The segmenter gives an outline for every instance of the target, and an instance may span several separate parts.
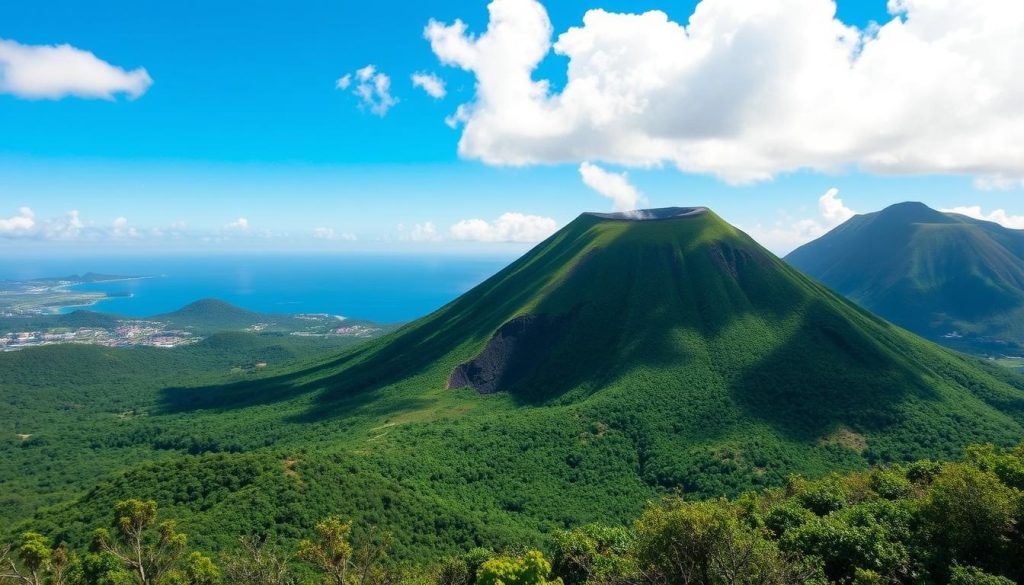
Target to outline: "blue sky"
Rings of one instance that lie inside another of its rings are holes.
[[[53,100],[0,90],[0,221],[17,217],[21,207],[31,208],[35,232],[0,238],[1,249],[27,252],[66,249],[172,249],[189,247],[472,250],[505,246],[502,242],[453,241],[449,227],[475,217],[491,222],[507,211],[550,219],[561,226],[583,211],[611,209],[611,202],[580,181],[579,163],[590,159],[610,173],[625,173],[646,206],[707,204],[734,223],[758,233],[778,252],[792,244],[783,236],[768,234],[806,218],[819,219],[819,197],[835,187],[844,207],[864,213],[901,200],[921,200],[940,208],[980,205],[985,212],[1002,208],[1010,217],[1024,212],[1015,178],[1005,190],[980,189],[973,173],[863,171],[856,163],[823,170],[782,170],[752,182],[731,180],[713,172],[683,172],[671,161],[636,164],[609,156],[534,161],[524,166],[492,165],[458,151],[463,128],[445,125],[458,106],[476,100],[476,73],[443,64],[423,34],[428,21],[464,21],[471,32],[482,33],[488,25],[487,2],[326,1],[168,2],[111,1],[89,7],[76,0],[38,0],[0,4],[0,38],[23,46],[70,45],[127,72],[143,67],[153,83],[133,100],[120,92],[111,100],[63,96]],[[585,11],[599,7],[611,13],[666,12],[670,20],[686,24],[697,2],[562,0],[545,4],[555,36],[581,23]],[[369,64],[390,77],[390,94],[399,101],[382,116],[373,113],[348,89],[337,89],[336,80]],[[837,19],[863,30],[892,19],[883,0],[839,1]],[[99,235],[80,241],[47,237],[39,227],[72,211]],[[552,94],[561,91],[567,82],[567,57],[549,53],[533,72],[534,79],[549,79]],[[434,73],[446,82],[447,96],[437,100],[410,83],[415,72]],[[181,232],[171,239],[106,237],[117,219],[139,234]],[[409,241],[415,226],[430,223],[438,236]],[[244,218],[247,237],[225,226]],[[318,229],[336,236],[317,240],[310,235]]]

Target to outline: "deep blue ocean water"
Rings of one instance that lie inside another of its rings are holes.
[[[254,311],[284,313],[326,313],[386,323],[406,321],[428,314],[497,272],[513,260],[515,256],[370,256],[322,255],[263,255],[155,257],[25,258],[0,258],[0,279],[17,280],[45,277],[58,277],[89,272],[119,275],[149,276],[143,279],[82,285],[78,289],[129,295],[102,301],[89,309],[128,316],[147,316],[175,310],[190,302],[204,298],[217,298]]]

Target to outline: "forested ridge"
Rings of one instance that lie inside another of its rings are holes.
[[[791,475],[784,487],[745,493],[733,499],[692,500],[679,494],[651,502],[635,521],[625,525],[594,523],[555,532],[542,542],[521,541],[498,550],[477,547],[415,563],[394,559],[395,535],[373,526],[358,526],[335,515],[321,520],[297,544],[286,546],[254,527],[239,527],[234,544],[219,550],[195,550],[174,521],[159,517],[157,502],[134,499],[118,501],[109,512],[109,523],[95,527],[87,545],[72,548],[52,535],[27,530],[10,546],[0,546],[0,583],[71,585],[288,585],[304,583],[362,584],[510,585],[773,584],[905,584],[1011,585],[1024,579],[1024,444],[1004,451],[990,445],[970,446],[960,462],[940,463],[927,460],[810,480]]]

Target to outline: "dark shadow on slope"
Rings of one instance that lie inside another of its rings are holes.
[[[309,391],[308,386],[300,380],[322,372],[345,367],[365,354],[370,349],[362,347],[348,351],[341,356],[310,367],[275,376],[218,384],[193,387],[171,387],[160,390],[160,414],[170,414],[202,410],[226,410],[284,402]]]
[[[897,348],[883,346],[881,336],[868,332],[855,316],[848,315],[821,301],[815,301],[808,309],[802,326],[789,340],[754,366],[747,369],[731,386],[732,397],[752,416],[767,421],[789,438],[801,441],[811,441],[822,437],[842,424],[861,431],[879,431],[898,422],[899,411],[896,406],[911,395],[935,399],[934,392],[920,375],[912,371],[906,355]]]
[[[364,416],[370,418],[382,418],[408,411],[417,410],[431,405],[433,400],[414,397],[398,397],[392,396],[382,397],[374,392],[358,392],[347,395],[335,397],[329,401],[318,400],[316,407],[295,414],[284,419],[289,423],[305,424],[318,422],[342,416]]]

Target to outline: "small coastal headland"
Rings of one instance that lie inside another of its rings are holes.
[[[148,276],[111,275],[94,273],[56,277],[36,278],[21,280],[0,280],[0,316],[7,317],[58,314],[67,309],[89,307],[105,299],[121,296],[123,294],[98,291],[90,291],[74,290],[78,285],[142,279]]]

